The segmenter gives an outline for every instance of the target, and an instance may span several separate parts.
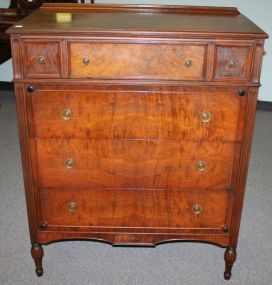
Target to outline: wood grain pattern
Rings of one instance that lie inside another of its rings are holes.
[[[185,7],[146,5],[65,5],[61,7],[50,5],[37,11],[9,30],[11,34],[18,119],[27,205],[33,256],[38,276],[42,274],[42,245],[61,240],[83,239],[104,241],[117,245],[144,245],[153,246],[163,242],[188,240],[206,242],[226,247],[224,279],[230,279],[232,266],[235,261],[255,114],[264,40],[268,35],[233,8]],[[210,122],[203,122],[199,115],[204,111],[211,114]],[[60,12],[70,13],[65,24],[57,16]],[[71,117],[64,120],[62,113],[64,109],[70,109]],[[36,60],[43,54],[47,63],[39,65]],[[200,160],[205,167],[201,172],[196,166]],[[82,59],[88,56],[90,61],[83,65]],[[185,60],[191,60],[192,65],[184,66]],[[69,158],[74,160],[65,166],[64,161]],[[230,60],[235,62],[230,69]]]
[[[227,202],[227,191],[221,191],[214,192],[201,190],[199,191],[158,191],[152,190],[138,191],[126,189],[121,190],[117,189],[59,189],[46,188],[41,190],[41,196],[43,207],[43,220],[50,226],[86,226],[90,227],[94,226],[107,227],[126,227],[155,228],[159,227],[174,228],[217,228],[221,229],[225,222]],[[203,212],[200,214],[194,214],[191,207],[196,203],[203,205]],[[77,207],[76,211],[70,213],[67,207],[70,201],[75,201]]]
[[[214,79],[217,80],[238,80],[242,81],[249,80],[250,72],[252,61],[252,46],[224,46],[216,45],[216,63]],[[230,67],[230,62],[232,61],[236,62],[234,67]]]
[[[250,88],[247,103],[247,111],[246,109],[247,115],[245,121],[245,123],[242,146],[239,166],[239,170],[237,178],[237,189],[240,190],[236,192],[235,199],[235,203],[233,211],[232,222],[233,226],[232,231],[232,235],[230,240],[230,244],[233,248],[237,246],[240,225],[243,206],[245,192],[246,186],[246,179],[248,171],[249,161],[254,127],[256,111],[257,102],[258,90],[257,88]]]
[[[106,138],[123,139],[134,138],[141,139],[198,140],[241,141],[246,97],[237,96],[237,89],[216,89],[209,91],[195,90],[178,93],[149,91],[145,92],[120,92],[112,90],[102,91],[94,91],[78,90],[85,87],[71,86],[69,91],[64,90],[50,91],[37,89],[31,96],[30,107],[33,111],[34,121],[31,114],[29,120],[33,122],[33,132],[32,136],[40,138]],[[72,116],[71,120],[63,120],[61,113],[66,107],[72,110]],[[210,122],[204,123],[201,119],[202,111],[209,111],[212,116]],[[75,92],[70,89],[77,88]]]
[[[11,37],[11,49],[13,60],[12,62],[13,66],[13,70],[14,78],[18,79],[22,78],[22,65],[20,61],[22,56],[21,54],[20,43],[19,39],[15,37]]]
[[[24,76],[32,78],[57,78],[61,77],[61,60],[60,47],[60,43],[56,41],[36,42],[38,41],[32,42],[25,41],[23,44],[23,50],[24,66],[23,64],[24,72]],[[39,65],[38,60],[41,55],[45,58],[45,63]]]
[[[81,77],[98,78],[132,78],[181,79],[201,80],[204,76],[204,72],[205,46],[200,45],[196,46],[188,45],[146,44],[140,44],[94,43],[87,43],[83,42],[73,43],[69,43],[70,57],[70,73],[72,78]],[[84,57],[88,57],[90,61],[89,65],[84,65],[83,60]],[[192,66],[187,68],[185,65],[186,60],[191,60]]]
[[[30,234],[30,238],[32,243],[37,243],[37,222],[39,218],[39,213],[36,212],[37,194],[34,187],[32,177],[32,168],[30,156],[30,150],[28,130],[27,122],[26,107],[26,103],[24,89],[24,85],[19,83],[15,84],[16,107],[18,124],[18,128],[20,139],[20,145],[22,168],[23,172],[25,193],[27,210],[29,227]]]
[[[231,186],[232,168],[235,143],[207,142],[190,142],[130,140],[65,140],[53,139],[39,140],[32,140],[32,149],[37,145],[37,162],[33,160],[33,164],[37,165],[39,174],[39,186],[48,187],[52,186],[59,187],[87,186],[91,187],[152,188],[159,189],[206,188],[226,188]],[[64,162],[67,158],[72,158],[75,162],[74,168],[70,169],[65,169]],[[202,171],[198,170],[197,165],[198,161],[206,161],[206,170]]]
[[[261,42],[256,43],[255,47],[255,51],[254,62],[252,74],[252,81],[255,82],[259,82],[260,80],[262,61],[264,50],[264,45],[263,41]]]

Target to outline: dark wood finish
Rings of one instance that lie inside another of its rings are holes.
[[[234,263],[236,260],[237,255],[236,250],[236,248],[228,247],[225,252],[224,258],[225,260],[225,266],[224,279],[226,280],[230,280],[232,273],[231,274],[232,267]]]
[[[0,65],[11,57],[11,49],[9,35],[4,32],[9,28],[9,27],[15,23],[15,21],[20,19],[17,15],[15,9],[11,9],[11,5],[8,9],[0,8],[0,46],[1,50],[0,57]]]
[[[235,260],[254,122],[264,41],[267,35],[234,8],[143,5],[65,5],[61,7],[50,4],[43,7],[9,30],[11,37],[20,140],[31,241],[37,275],[42,275],[42,245],[61,240],[83,239],[104,241],[116,245],[143,245],[154,246],[163,242],[188,240],[212,243],[227,248],[225,254],[225,279],[230,279],[232,266]]]
[[[31,254],[34,260],[36,267],[36,275],[39,277],[43,275],[42,259],[44,254],[42,246],[39,244],[33,244],[31,250]]]
[[[43,34],[54,29],[54,33],[76,33],[97,35],[134,36],[165,37],[180,38],[181,36],[189,38],[232,38],[246,39],[265,38],[268,36],[255,25],[248,21],[246,17],[236,11],[238,9],[185,6],[136,5],[104,5],[96,4],[86,5],[69,4],[61,6],[50,4],[41,6],[43,8],[34,12],[31,18],[23,19],[20,23],[24,29],[13,26],[9,31],[13,33],[34,33]],[[69,25],[63,25],[62,21],[56,21],[58,11],[72,12],[72,20]],[[92,23],[90,26],[90,13],[92,13]],[[39,21],[39,25],[35,24]],[[148,17],[145,16],[148,12]],[[181,18],[180,14],[184,15]],[[217,15],[220,17],[213,17]]]
[[[103,11],[107,11],[111,13],[116,12],[135,12],[156,13],[154,12],[161,13],[175,13],[182,14],[180,13],[193,14],[202,14],[215,15],[236,16],[240,14],[237,8],[233,7],[218,7],[196,6],[189,6],[167,5],[151,5],[147,4],[143,5],[113,4],[109,5],[107,4],[103,5],[99,4],[92,7],[91,11],[99,12]],[[40,8],[44,10],[63,11],[74,10],[75,8],[79,11],[90,11],[90,7],[88,5],[80,6],[72,4],[60,7],[59,5],[51,4],[45,4]]]

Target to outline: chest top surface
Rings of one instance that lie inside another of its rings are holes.
[[[102,33],[140,35],[167,36],[173,36],[177,35],[182,36],[190,35],[190,37],[230,37],[259,38],[266,38],[267,36],[263,31],[235,8],[217,7],[176,6],[142,5],[103,5],[99,4],[91,5],[85,4],[81,5],[75,4],[68,4],[60,6],[52,4],[44,4],[41,8],[9,29],[9,33],[90,33]]]

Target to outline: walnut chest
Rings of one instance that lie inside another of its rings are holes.
[[[225,248],[225,279],[229,279],[235,259],[254,121],[264,43],[266,34],[234,8],[140,5],[89,5],[69,4],[60,6],[47,4],[9,29],[12,47],[14,76],[24,178],[32,248],[31,252],[35,262],[37,275],[42,276],[43,245],[60,240],[78,239],[101,240],[116,245],[138,245],[153,246],[163,242],[191,240],[211,243]]]

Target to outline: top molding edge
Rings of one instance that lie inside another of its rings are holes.
[[[117,4],[89,4],[67,3],[62,5],[55,3],[45,3],[39,8],[43,11],[74,11],[105,12],[131,12],[162,13],[193,14],[221,15],[232,16],[236,16],[240,14],[239,10],[235,7],[222,7],[200,6],[194,6],[172,5],[132,5],[127,4],[123,5]]]

